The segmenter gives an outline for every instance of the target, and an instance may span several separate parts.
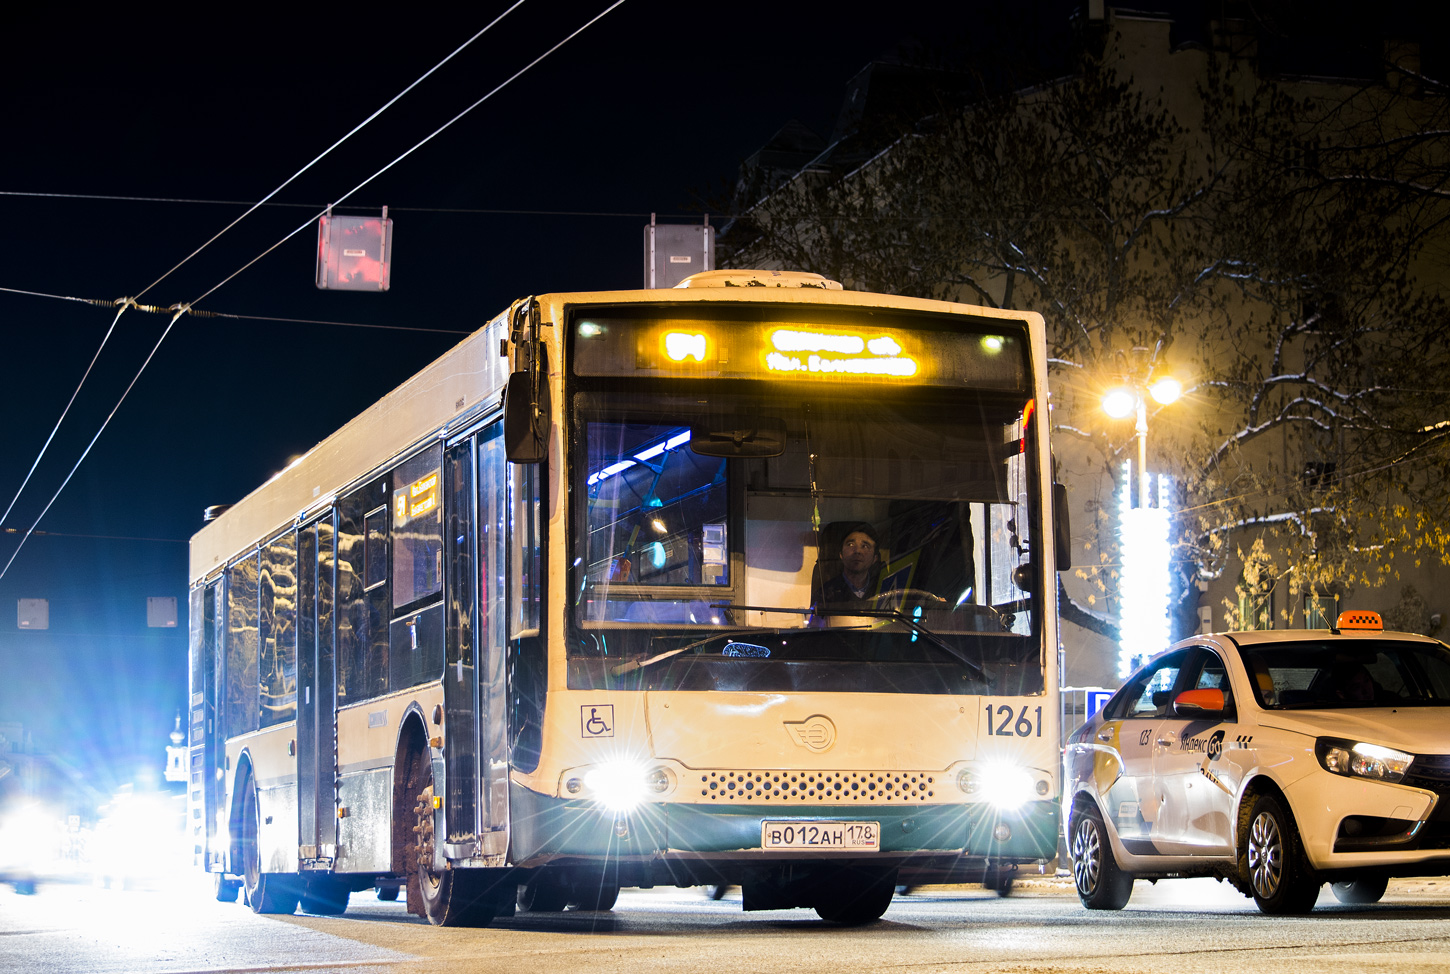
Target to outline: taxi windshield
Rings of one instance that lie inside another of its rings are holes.
[[[1380,639],[1342,639],[1244,645],[1239,650],[1259,704],[1267,709],[1337,709],[1424,706],[1450,706],[1450,648],[1439,642]]]

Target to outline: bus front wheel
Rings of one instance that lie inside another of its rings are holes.
[[[496,893],[486,888],[483,876],[472,870],[433,870],[435,833],[433,799],[433,787],[430,783],[419,795],[415,809],[415,858],[413,864],[427,918],[432,924],[442,926],[487,926],[499,912]]]
[[[243,863],[243,884],[247,902],[252,911],[259,914],[291,914],[296,911],[300,898],[296,878],[287,874],[263,872],[259,839],[260,829],[259,806],[254,781],[249,778],[243,795],[241,848]]]
[[[894,897],[897,877],[895,871],[885,872],[845,869],[820,880],[817,890],[814,907],[819,916],[826,921],[846,926],[857,926],[876,921],[887,911]]]

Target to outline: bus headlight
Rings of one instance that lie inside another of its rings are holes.
[[[968,795],[979,796],[999,809],[1016,809],[1034,798],[1039,791],[1037,777],[1029,769],[1006,763],[988,763],[964,770],[958,777],[959,788]]]
[[[675,786],[674,774],[668,769],[661,767],[650,768],[643,762],[626,759],[615,759],[593,767],[584,774],[582,784],[589,797],[615,812],[626,812],[632,810],[650,796],[665,794]],[[571,784],[578,779],[570,778]]]
[[[1322,766],[1332,773],[1348,776],[1356,776],[1392,782],[1398,782],[1402,780],[1415,755],[1378,745],[1321,737],[1316,743],[1316,754]]]

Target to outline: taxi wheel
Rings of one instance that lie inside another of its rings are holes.
[[[1115,860],[1102,816],[1094,804],[1080,805],[1072,821],[1070,853],[1076,890],[1084,907],[1097,910],[1121,910],[1132,896],[1133,877],[1120,869]]]
[[[1388,876],[1357,878],[1351,881],[1332,883],[1332,892],[1339,902],[1349,905],[1366,905],[1379,902],[1387,890]]]
[[[1246,844],[1248,878],[1253,897],[1261,912],[1272,915],[1308,913],[1313,909],[1321,884],[1313,879],[1305,864],[1292,818],[1277,797],[1265,794],[1255,800],[1250,811]]]

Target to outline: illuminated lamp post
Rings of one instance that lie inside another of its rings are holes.
[[[1110,390],[1101,401],[1105,413],[1118,420],[1135,414],[1138,461],[1136,503],[1131,460],[1124,460],[1120,500],[1121,600],[1118,676],[1125,679],[1138,662],[1167,647],[1169,639],[1167,613],[1169,594],[1169,477],[1160,474],[1155,485],[1147,470],[1147,398],[1165,406],[1179,399],[1183,386],[1174,378],[1163,378],[1149,384],[1135,382]]]

